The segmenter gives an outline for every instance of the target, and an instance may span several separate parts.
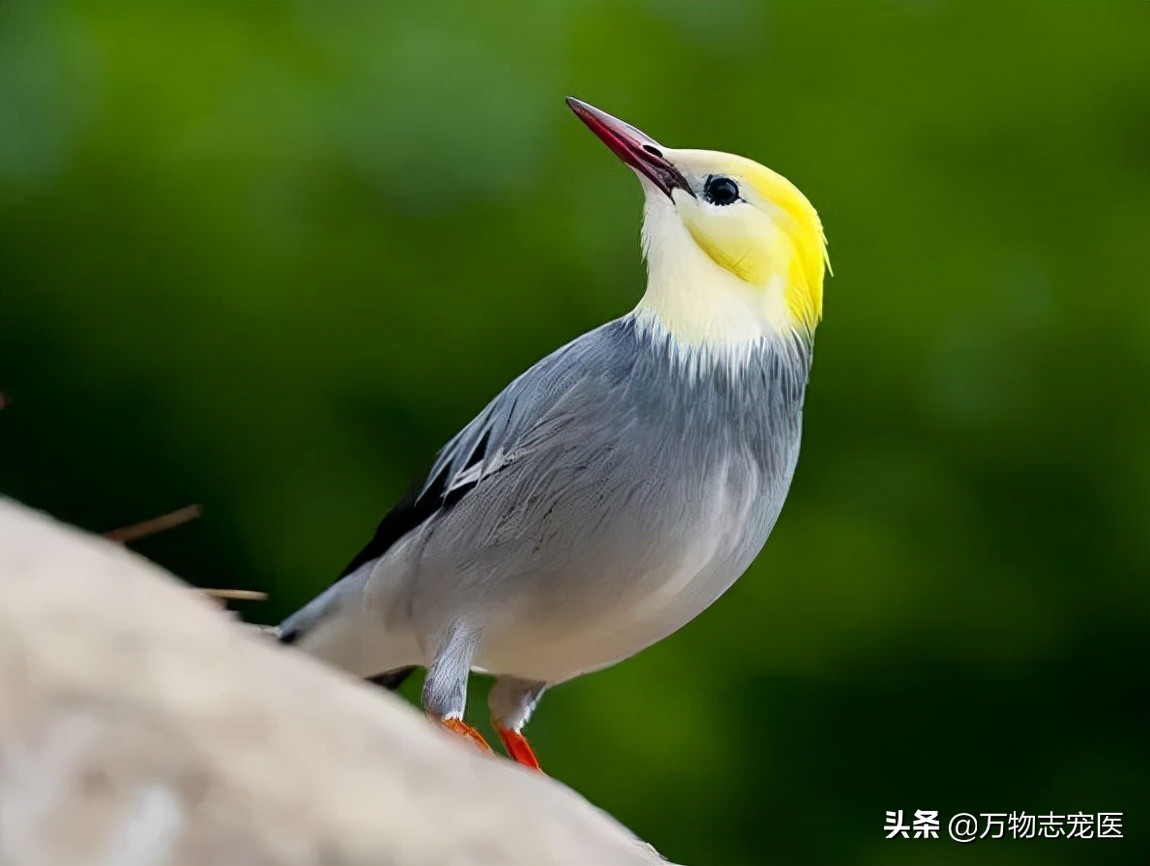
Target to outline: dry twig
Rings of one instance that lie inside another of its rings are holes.
[[[188,522],[202,516],[202,508],[198,505],[190,505],[157,517],[104,533],[104,537],[116,543],[124,544],[160,533]],[[245,601],[263,601],[267,599],[267,594],[259,591],[239,589],[215,589],[205,588],[197,590],[207,596],[222,608],[227,609],[227,602],[232,600]]]
[[[200,591],[210,597],[224,601],[232,600],[249,601],[264,601],[268,597],[266,593],[259,591],[239,589],[203,589]]]
[[[183,524],[199,517],[202,513],[202,508],[198,505],[189,505],[158,517],[123,527],[104,533],[105,538],[123,544],[159,533]]]

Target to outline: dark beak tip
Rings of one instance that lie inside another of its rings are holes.
[[[647,177],[669,196],[673,189],[680,188],[690,192],[689,184],[678,170],[667,159],[655,141],[635,127],[572,96],[567,96],[564,101],[577,117],[626,164]]]
[[[589,104],[573,96],[566,96],[565,103],[574,114],[582,120],[594,115],[596,110]]]

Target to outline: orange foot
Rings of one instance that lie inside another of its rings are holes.
[[[497,727],[497,730],[509,756],[518,763],[535,770],[542,772],[539,762],[527,740],[523,735],[513,730]]]
[[[460,719],[449,718],[447,719],[439,720],[439,724],[445,729],[463,737],[481,750],[488,753],[494,752],[491,747],[477,730]]]

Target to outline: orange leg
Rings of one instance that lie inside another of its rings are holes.
[[[522,734],[510,729],[497,727],[498,733],[509,756],[518,763],[535,770],[542,772],[539,762],[527,740]]]
[[[449,718],[447,719],[439,720],[439,724],[444,728],[449,731],[463,737],[481,750],[487,753],[492,753],[493,751],[491,747],[477,730],[460,719]]]

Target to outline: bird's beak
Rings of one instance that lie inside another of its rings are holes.
[[[573,112],[626,164],[649,179],[655,186],[670,197],[674,189],[682,189],[693,196],[687,181],[681,173],[664,155],[663,148],[654,140],[636,128],[574,97],[567,97],[566,102]]]

